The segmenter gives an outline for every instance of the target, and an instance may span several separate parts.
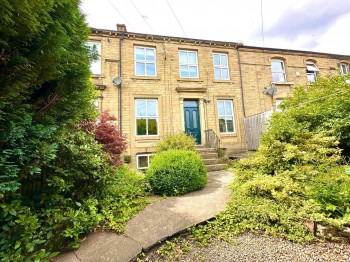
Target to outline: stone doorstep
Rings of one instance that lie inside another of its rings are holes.
[[[216,171],[224,170],[225,169],[227,165],[225,164],[215,164],[213,165],[206,165],[207,169],[207,172]]]
[[[214,152],[218,151],[214,148],[206,148],[202,147],[204,148],[197,148],[197,151],[201,153],[202,152]]]
[[[211,158],[213,159],[205,159],[201,160],[203,161],[205,165],[209,165],[220,164],[220,159],[216,158]]]
[[[203,153],[200,154],[202,159],[207,159],[218,158],[218,154],[216,153],[205,153],[207,152]]]

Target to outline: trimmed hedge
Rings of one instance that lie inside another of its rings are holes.
[[[168,150],[157,154],[153,157],[146,176],[147,181],[149,182],[155,194],[170,196],[179,195],[201,189],[206,185],[208,180],[207,177],[206,167],[200,157],[196,152],[183,150]]]

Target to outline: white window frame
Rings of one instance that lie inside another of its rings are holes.
[[[137,169],[139,170],[143,170],[148,169],[150,164],[150,160],[151,156],[153,156],[156,154],[138,154],[136,155]],[[147,167],[139,167],[139,157],[144,157],[146,156],[147,158]]]
[[[198,79],[199,77],[198,58],[198,52],[193,50],[179,50],[179,72],[180,78],[183,78]],[[180,60],[180,53],[186,53],[187,55],[187,61],[188,59],[188,54],[191,53],[195,53],[196,57],[196,64],[192,64],[188,62],[186,63],[181,63]],[[181,75],[181,66],[187,66],[188,75],[189,75],[188,77],[185,77]],[[193,77],[191,77],[189,67],[195,66],[197,70],[197,76]]]
[[[313,82],[317,81],[317,72],[319,72],[320,71],[314,62],[310,61],[307,61],[306,64],[307,78],[309,82]],[[315,80],[310,80],[309,76],[313,76]]]
[[[272,80],[273,82],[282,83],[286,82],[286,78],[285,65],[284,61],[280,59],[272,59],[271,61],[271,66]],[[282,70],[276,71],[273,70],[273,66],[272,65],[274,62],[277,62],[282,64]],[[275,81],[273,76],[274,74],[275,73],[279,73],[277,74],[283,73],[283,79],[284,77],[283,81]]]
[[[340,74],[343,75],[348,75],[349,71],[348,68],[348,64],[344,63],[340,63],[339,66],[340,70]]]
[[[277,98],[275,101],[275,111],[280,112],[282,111],[282,108],[281,110],[280,105],[283,101],[283,99],[281,98]]]
[[[156,49],[152,47],[138,46],[134,46],[134,70],[135,76],[153,76],[151,77],[157,76],[157,67],[156,62],[157,58]],[[136,49],[143,49],[145,54],[145,59],[143,60],[137,60],[136,55]],[[145,71],[145,74],[137,74],[136,69],[137,68],[135,64],[140,63],[144,64]],[[149,50],[153,50],[155,55],[155,61],[147,60],[146,55],[146,51]],[[147,74],[147,71],[146,66],[148,64],[154,64],[155,70],[154,74]]]
[[[96,46],[98,53],[98,59],[94,60],[90,62],[90,70],[92,75],[101,75],[102,73],[101,53],[102,47],[101,42],[93,41],[88,41],[87,44],[88,47],[92,49],[94,45]]]
[[[159,134],[159,123],[158,119],[159,115],[158,110],[158,99],[149,98],[151,99],[146,98],[142,98],[138,99],[139,98],[135,99],[135,133],[137,137],[142,137],[149,136],[147,137],[158,136]],[[144,135],[138,135],[137,132],[137,119],[141,119],[144,118],[146,119],[146,134]],[[150,119],[156,119],[157,125],[157,134],[148,135],[148,120]],[[145,101],[146,103],[146,116],[137,116],[137,101]],[[149,101],[156,101],[156,116],[148,116],[147,102]]]
[[[235,134],[236,132],[235,122],[234,109],[233,104],[233,100],[227,99],[219,99],[217,100],[218,116],[218,122],[220,126],[220,118],[224,118],[225,120],[225,129],[228,130],[227,126],[227,122],[226,118],[232,117],[233,125],[233,132],[222,132],[220,131],[220,127],[219,125],[219,130],[220,134]],[[227,115],[226,113],[226,109],[225,104],[226,102],[230,102],[231,105],[232,115]],[[224,115],[220,115],[219,108],[219,104],[220,102],[224,102],[224,107],[225,113]]]
[[[214,79],[217,80],[229,80],[230,78],[230,74],[228,64],[228,55],[225,53],[213,53],[213,57],[214,75]],[[216,78],[215,73],[215,69],[219,69],[220,71],[220,78]],[[215,56],[219,56],[220,65],[215,65]],[[227,63],[226,65],[222,65],[221,60],[222,62],[221,58],[222,56],[226,57],[226,61]],[[222,72],[223,69],[227,69],[227,78],[224,78]]]

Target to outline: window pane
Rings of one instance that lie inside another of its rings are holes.
[[[222,133],[226,132],[225,119],[223,118],[219,118],[219,125],[220,133]]]
[[[179,51],[179,58],[180,64],[187,64],[188,60],[187,62],[187,53],[183,51]]]
[[[234,132],[233,118],[231,117],[226,117],[227,128],[227,132]]]
[[[189,66],[189,69],[190,77],[194,77],[192,78],[198,77],[197,66]]]
[[[188,128],[190,127],[190,115],[189,110],[186,110],[185,115],[185,127]]]
[[[184,106],[187,107],[198,107],[198,102],[197,101],[189,100],[184,100]]]
[[[92,74],[101,74],[101,44],[99,43],[89,42],[85,44],[89,47],[91,54],[95,54],[97,55],[97,59],[91,61],[90,64],[90,70]]]
[[[157,116],[157,101],[153,100],[148,100],[147,103],[147,116]]]
[[[197,128],[197,112],[196,111],[192,111],[192,116],[193,128]]]
[[[285,82],[285,77],[284,73],[272,73],[272,75],[273,81],[278,82]]]
[[[221,79],[221,69],[217,68],[215,68],[214,71],[215,79]]]
[[[136,121],[137,127],[137,135],[146,135],[146,119],[142,118],[141,119],[137,119]]]
[[[186,66],[180,66],[180,76],[183,77],[189,77],[188,67]]]
[[[136,116],[146,116],[146,101],[144,100],[136,100]]]
[[[156,135],[158,134],[157,121],[156,119],[148,119],[148,135]]]
[[[149,61],[155,61],[155,49],[146,49],[146,60]]]
[[[283,71],[282,62],[280,61],[272,61],[271,66],[273,72],[279,72]]]
[[[136,66],[136,75],[145,75],[145,64],[143,63],[138,63],[137,61]]]
[[[148,166],[148,156],[138,156],[138,168],[147,168]]]
[[[146,66],[146,71],[148,76],[155,76],[155,64],[153,63],[147,63]]]
[[[214,61],[214,65],[218,66],[219,64],[220,66],[220,56],[218,54],[214,54],[213,57]]]
[[[308,72],[307,77],[308,81],[313,82],[317,81],[316,80],[316,78],[314,74],[309,74]]]
[[[227,67],[227,56],[226,55],[222,55],[220,56],[221,60],[221,65]]]
[[[142,48],[136,47],[135,50],[135,56],[136,60],[145,60],[145,52],[144,48]]]
[[[222,69],[222,79],[229,79],[228,73],[228,69],[224,68],[226,69]]]
[[[233,116],[231,115],[233,115],[232,112],[232,102],[230,101],[225,101],[225,115]]]
[[[191,64],[197,64],[197,53],[195,52],[188,52],[188,63]]]
[[[225,115],[224,105],[224,101],[218,101],[218,106],[219,116],[221,116]]]

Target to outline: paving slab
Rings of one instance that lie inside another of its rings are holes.
[[[132,219],[127,222],[126,229],[123,235],[107,232],[101,232],[91,235],[82,244],[78,250],[61,255],[53,260],[61,262],[94,261],[105,261],[128,262],[135,258],[142,250],[146,250],[159,242],[180,232],[191,226],[204,222],[226,209],[226,205],[230,197],[230,191],[227,187],[233,178],[232,174],[226,171],[208,172],[208,185],[202,190],[197,191],[178,197],[170,197],[155,203],[150,204],[141,212]]]

